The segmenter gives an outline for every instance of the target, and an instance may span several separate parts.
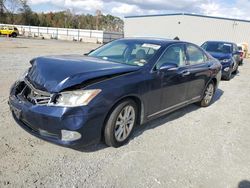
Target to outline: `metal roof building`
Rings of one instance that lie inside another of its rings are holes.
[[[250,44],[250,21],[248,20],[233,19],[229,18],[214,17],[194,14],[182,13],[176,14],[167,14],[155,15],[135,16],[131,16],[125,17],[124,36],[127,37],[136,37],[140,36],[147,37],[155,37],[168,38],[172,39],[178,36],[182,40],[183,40],[195,43],[199,45],[208,40],[215,40],[228,41],[238,43],[246,43]]]

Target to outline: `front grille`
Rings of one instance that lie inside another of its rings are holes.
[[[47,105],[51,103],[52,101],[52,95],[49,93],[42,91],[39,90],[35,88],[26,80],[24,82],[20,82],[16,87],[16,95],[20,95],[26,99],[33,104],[38,105]]]
[[[45,95],[31,89],[33,88],[29,88],[29,86],[28,85],[28,89],[29,91],[27,97],[26,97],[28,101],[29,101],[34,104],[42,105],[46,105],[50,103],[51,102],[51,98],[50,95]]]

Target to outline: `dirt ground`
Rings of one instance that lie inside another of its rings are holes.
[[[225,188],[250,187],[250,61],[245,61],[244,65],[239,68],[239,73],[230,81],[222,81],[216,93],[215,101],[209,108],[202,108],[192,105],[137,128],[134,133],[130,142],[123,147],[116,149],[100,144],[88,148],[84,151],[76,151],[48,143],[30,135],[17,125],[12,118],[7,103],[10,86],[29,65],[29,60],[37,56],[52,54],[82,54],[98,46],[97,45],[80,43],[47,40],[14,39],[0,38],[0,172],[0,187],[99,187],[165,187],[178,188],[185,187],[196,188],[200,187],[205,188]]]

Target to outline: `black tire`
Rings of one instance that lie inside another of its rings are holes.
[[[104,137],[106,145],[114,147],[119,147],[123,145],[128,141],[131,134],[136,124],[138,116],[138,108],[136,104],[133,100],[127,99],[129,100],[125,100],[116,105],[116,107],[112,110],[107,119],[104,131]],[[131,123],[131,126],[130,131],[126,130],[128,129],[123,128],[121,128],[125,126],[126,123],[126,128],[129,128],[128,127],[127,123],[128,125],[129,120],[120,120],[123,122],[127,121],[124,123],[117,125],[119,119],[123,112],[125,114],[124,110],[129,107],[132,107],[134,111],[134,115],[135,115],[133,123]],[[122,137],[122,135],[127,132],[129,132],[125,139],[123,140],[118,140],[118,135],[121,137]],[[117,135],[115,135],[119,132],[117,131],[122,129],[123,130],[121,135],[119,134]]]
[[[213,81],[209,82],[211,83],[208,83],[203,95],[203,97],[201,101],[196,104],[200,106],[202,107],[206,107],[210,105],[212,103],[215,92],[215,85]],[[212,90],[210,91],[207,90],[211,89],[212,86]],[[209,96],[209,101],[208,98],[208,93],[210,97]]]
[[[232,77],[232,69],[230,69],[227,75],[223,77],[225,79],[223,80],[230,81]]]
[[[13,33],[9,36],[15,38],[17,37],[17,34],[15,33]]]
[[[233,72],[232,74],[237,74],[239,66],[239,63],[236,68]]]
[[[243,65],[243,60],[242,58],[239,62],[239,65]]]

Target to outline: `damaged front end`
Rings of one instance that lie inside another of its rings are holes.
[[[70,90],[57,93],[51,93],[43,91],[37,89],[26,79],[23,80],[18,86],[20,93],[17,94],[20,95],[26,99],[31,103],[34,105],[42,105],[53,106],[70,107],[85,106],[101,92],[101,89],[97,89],[85,90],[81,89],[77,90]]]
[[[14,118],[19,125],[27,131],[35,136],[45,140],[51,142],[68,147],[77,148],[99,142],[101,138],[102,128],[109,106],[105,105],[102,97],[104,88],[99,88],[100,83],[135,71],[139,69],[138,67],[117,64],[110,62],[105,62],[91,58],[86,60],[79,58],[75,58],[67,57],[63,58],[57,57],[38,58],[31,61],[32,67],[12,86],[9,99],[9,105]]]
[[[66,91],[59,93],[51,93],[36,89],[26,78],[25,80],[18,81],[12,86],[9,99],[9,105],[12,113],[15,120],[20,126],[33,135],[47,141],[68,147],[77,148],[94,143],[96,143],[100,140],[100,136],[98,133],[92,134],[95,130],[101,129],[101,126],[94,127],[91,125],[100,125],[104,118],[101,114],[101,112],[97,110],[93,113],[90,112],[90,109],[87,105],[95,96],[101,92],[101,90],[95,90],[98,92],[92,93],[85,93],[89,90],[80,90],[86,94],[75,91]]]

